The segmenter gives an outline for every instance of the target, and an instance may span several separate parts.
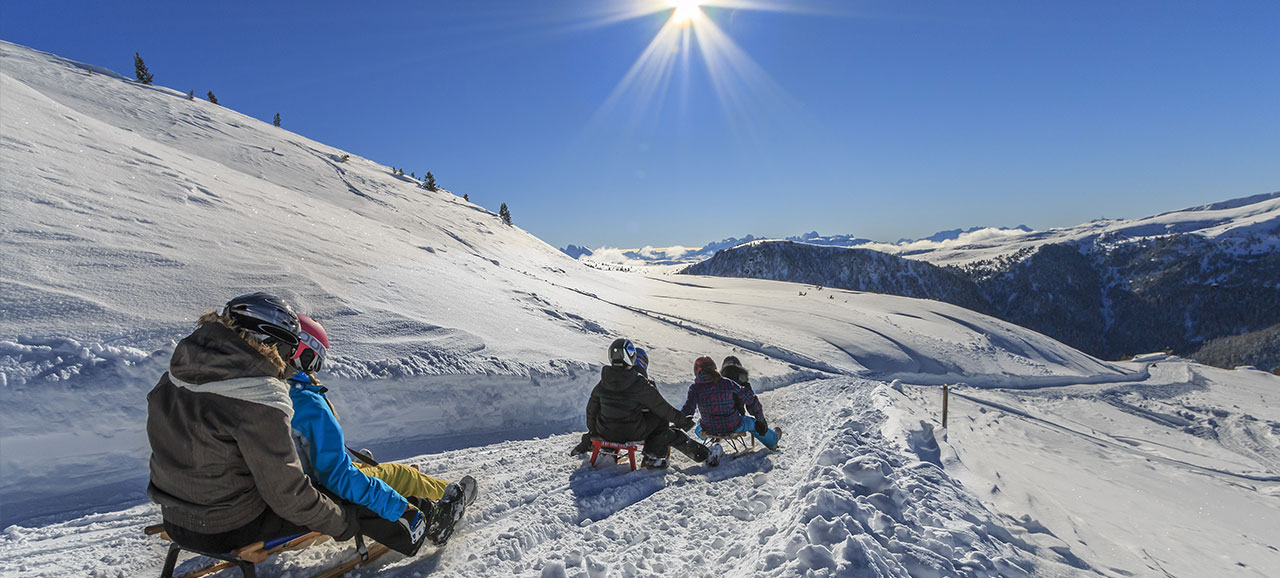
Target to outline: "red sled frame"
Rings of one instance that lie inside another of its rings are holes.
[[[616,442],[610,442],[597,437],[591,438],[592,444],[592,453],[590,459],[591,466],[595,467],[598,456],[605,450],[613,450],[603,452],[607,454],[613,454],[616,460],[621,461],[621,452],[626,452],[629,461],[631,472],[637,469],[636,451],[644,447],[644,441]]]

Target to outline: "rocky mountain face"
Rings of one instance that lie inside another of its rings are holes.
[[[845,249],[779,241],[759,242],[718,252],[715,256],[681,271],[688,274],[761,278],[946,301],[1038,331],[1103,359],[1117,359],[1138,353],[1168,349],[1187,355],[1209,340],[1264,329],[1280,322],[1280,253],[1270,249],[1270,237],[1280,237],[1280,222],[1269,228],[1252,227],[1256,243],[1187,233],[1136,238],[1107,235],[1027,247],[1010,254],[957,266],[940,266],[866,249]]]

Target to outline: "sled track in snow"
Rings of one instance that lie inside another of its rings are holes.
[[[609,464],[593,469],[565,454],[579,437],[574,433],[419,456],[405,461],[449,480],[468,473],[479,479],[479,494],[449,544],[406,559],[392,552],[363,575],[476,577],[480,576],[595,577],[614,576],[794,576],[798,575],[1007,577],[1097,575],[1064,549],[1061,553],[1033,545],[1022,526],[1006,527],[936,464],[921,460],[907,440],[888,439],[880,432],[896,394],[883,383],[847,377],[799,383],[760,395],[772,421],[785,429],[780,452],[760,450],[712,469],[675,454],[670,471],[629,471],[626,465]],[[40,528],[11,527],[0,539],[0,574],[24,578],[73,575],[142,576],[158,574],[165,546],[140,530],[159,519],[157,507],[144,505],[119,512],[100,514]],[[331,543],[279,556],[259,565],[261,577],[298,576],[348,558],[350,545]],[[931,440],[928,427],[911,435]]]

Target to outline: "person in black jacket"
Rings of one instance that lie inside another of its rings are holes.
[[[620,443],[644,440],[642,463],[646,468],[659,469],[668,467],[669,448],[674,447],[696,462],[703,462],[712,457],[712,451],[702,444],[689,438],[683,431],[694,427],[694,421],[673,408],[636,368],[636,349],[630,340],[616,339],[609,348],[610,365],[603,367],[601,380],[592,391],[586,410],[588,431],[570,455],[583,454],[591,450],[593,437]]]
[[[748,393],[754,396],[754,392],[749,382],[749,373],[736,356],[731,355],[724,358],[721,365],[720,374],[725,378],[727,378],[739,384]],[[748,415],[744,405],[740,403],[735,405],[737,412],[741,415]]]

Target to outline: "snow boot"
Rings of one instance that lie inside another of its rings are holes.
[[[576,457],[590,453],[593,449],[592,441],[588,438],[582,440],[579,444],[572,449],[570,453],[570,457]]]
[[[777,441],[775,442],[774,446],[767,448],[771,450],[776,450],[780,442],[782,434],[782,430],[780,426],[776,426],[772,429],[776,434]]]
[[[718,466],[724,454],[723,448],[719,443],[715,443],[711,447],[706,463],[711,467],[715,467]]]
[[[647,469],[667,469],[669,466],[669,458],[666,456],[661,456],[653,455],[647,452],[643,452],[642,455],[641,465]]]
[[[470,476],[464,476],[459,482],[451,483],[447,486],[443,497],[435,503],[435,510],[427,527],[427,537],[437,546],[444,545],[452,535],[458,521],[462,518],[467,505],[474,501],[476,493],[476,481]]]

